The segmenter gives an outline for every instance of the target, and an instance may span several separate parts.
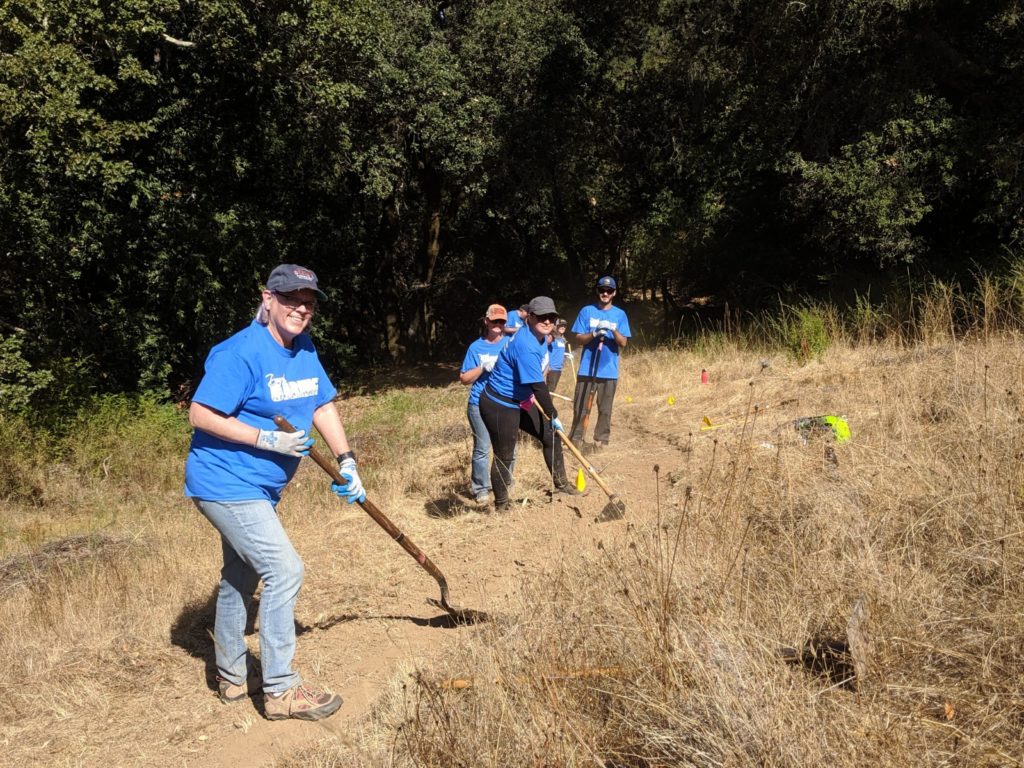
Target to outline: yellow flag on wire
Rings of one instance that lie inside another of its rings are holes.
[[[585,490],[586,483],[584,474],[582,468],[579,468],[577,472],[576,483],[576,489],[581,492]]]

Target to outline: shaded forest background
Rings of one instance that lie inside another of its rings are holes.
[[[53,405],[107,392],[187,392],[210,346],[248,322],[269,269],[284,260],[313,266],[332,297],[319,311],[315,336],[329,367],[453,356],[469,342],[482,309],[491,300],[513,305],[541,292],[583,300],[598,273],[614,273],[628,290],[655,290],[670,320],[696,295],[743,311],[808,295],[842,302],[906,288],[912,273],[967,279],[985,269],[1014,273],[1024,261],[1024,7],[1017,1],[859,0],[459,1],[9,0],[0,9],[0,376],[8,411],[44,398]]]

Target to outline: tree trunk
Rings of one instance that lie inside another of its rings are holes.
[[[551,181],[552,199],[554,210],[553,226],[556,236],[566,255],[569,264],[570,274],[580,276],[584,275],[582,260],[576,247],[569,216],[565,209],[563,198],[558,182],[553,177]]]
[[[423,250],[421,277],[422,284],[419,311],[422,325],[421,333],[429,355],[436,340],[436,330],[432,308],[432,296],[433,280],[441,249],[440,241],[443,192],[443,182],[441,176],[432,164],[426,163],[422,175],[425,198]]]
[[[373,265],[373,276],[371,284],[375,287],[378,298],[377,322],[383,321],[385,332],[384,341],[388,355],[394,362],[404,357],[405,347],[402,343],[403,332],[402,323],[401,300],[395,288],[395,270],[394,265],[397,257],[396,250],[399,238],[400,214],[398,210],[399,190],[396,189],[383,208],[377,239],[379,257]]]

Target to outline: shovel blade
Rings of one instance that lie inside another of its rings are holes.
[[[626,508],[624,502],[617,495],[613,495],[603,509],[597,519],[597,522],[606,522],[624,519],[626,512]]]
[[[485,612],[473,609],[462,608],[454,605],[445,600],[439,600],[432,598],[427,598],[427,603],[443,610],[459,624],[471,624],[488,621],[490,620],[490,616]]]

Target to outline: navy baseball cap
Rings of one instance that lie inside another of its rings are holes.
[[[613,290],[617,290],[617,284],[614,278],[610,276],[602,276],[597,282],[596,287],[602,288],[610,288]]]
[[[284,293],[304,289],[313,290],[319,298],[327,300],[327,296],[319,288],[316,274],[311,270],[296,264],[281,264],[272,271],[266,283],[266,289],[273,292]]]

